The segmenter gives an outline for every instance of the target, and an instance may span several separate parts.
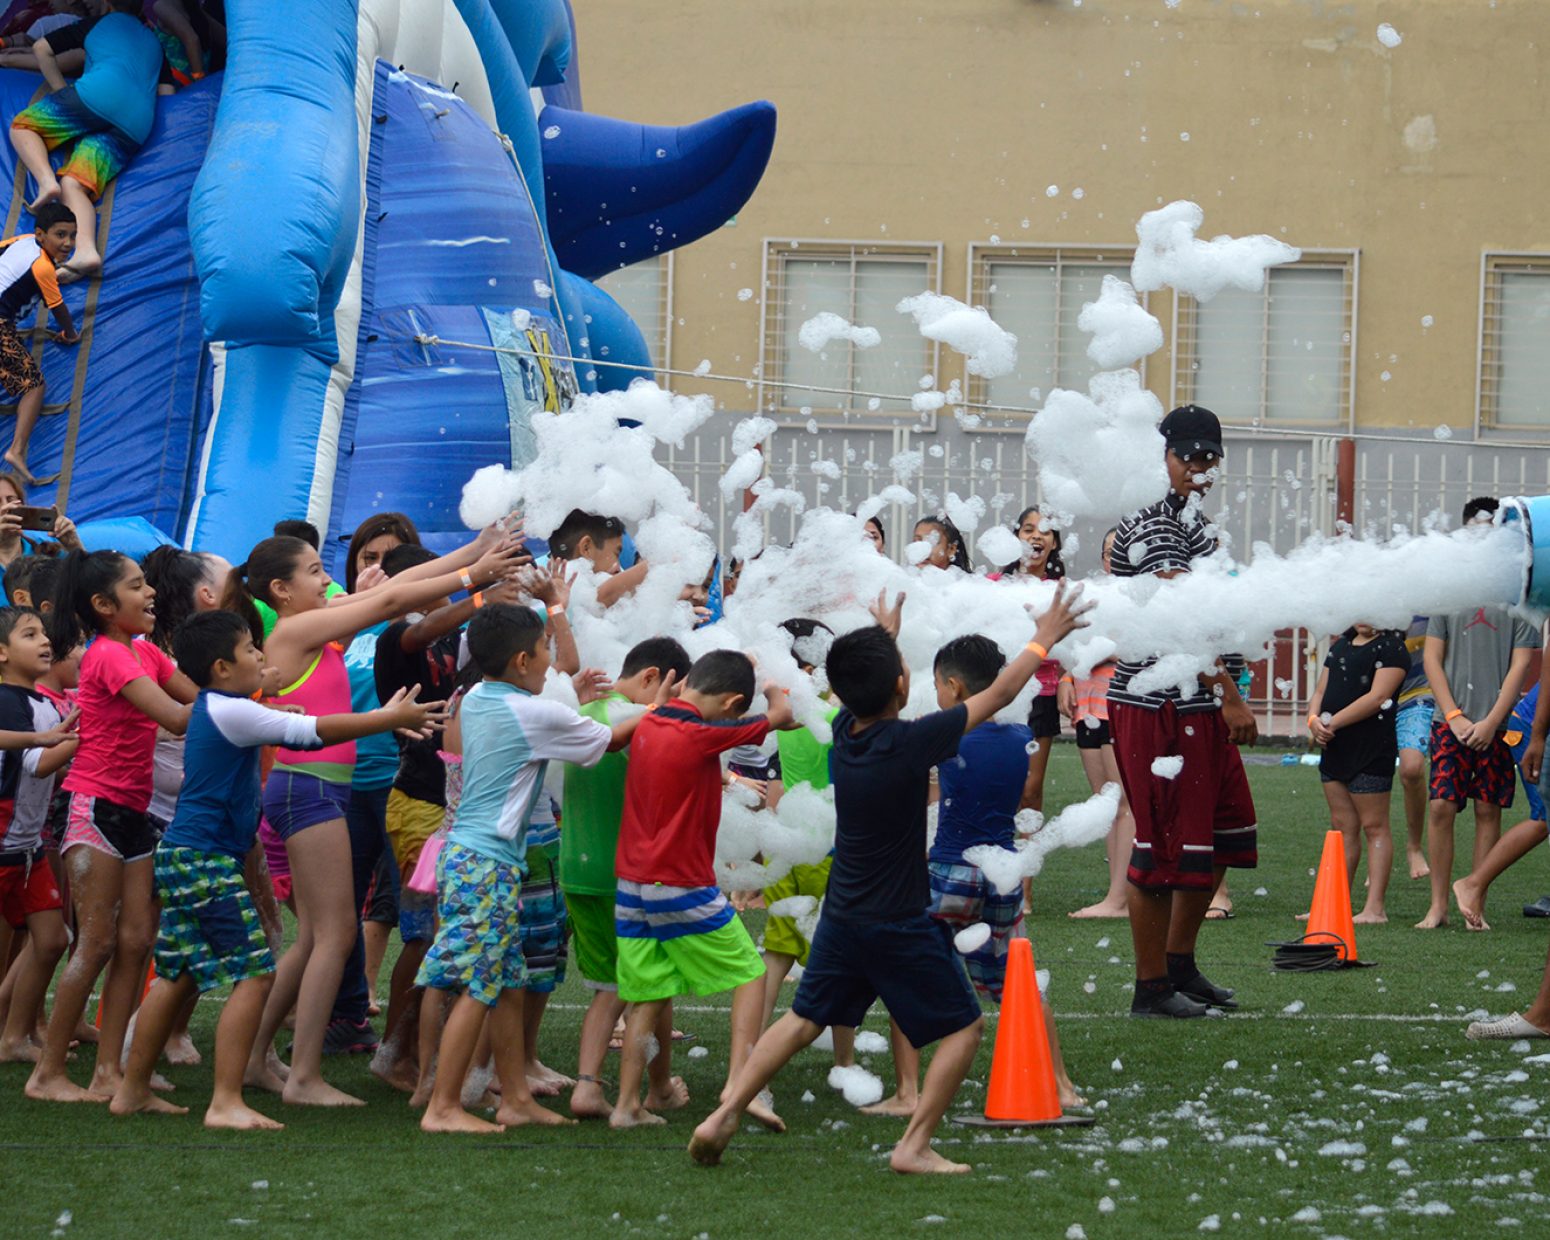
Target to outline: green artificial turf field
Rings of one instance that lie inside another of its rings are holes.
[[[1386,927],[1362,928],[1359,951],[1377,968],[1317,976],[1272,973],[1266,940],[1294,937],[1293,912],[1306,910],[1326,819],[1316,771],[1256,765],[1250,770],[1261,821],[1261,869],[1234,877],[1238,917],[1202,930],[1201,961],[1213,979],[1238,987],[1244,1011],[1227,1018],[1175,1023],[1128,1021],[1130,953],[1124,922],[1071,922],[1065,913],[1099,896],[1106,876],[1101,849],[1055,855],[1037,881],[1030,929],[1039,966],[1049,969],[1069,1071],[1097,1110],[1093,1129],[1011,1134],[944,1126],[942,1152],[976,1166],[972,1177],[911,1179],[890,1175],[884,1160],[900,1124],[859,1115],[826,1085],[828,1056],[808,1050],[773,1085],[788,1135],[744,1130],[720,1170],[697,1169],[683,1152],[690,1130],[716,1097],[726,1065],[727,1023],[716,1001],[686,1003],[677,1020],[710,1054],[678,1061],[696,1100],[661,1129],[614,1134],[601,1124],[483,1138],[425,1137],[401,1096],[375,1082],[361,1057],[330,1061],[334,1082],[370,1100],[363,1110],[295,1112],[264,1096],[256,1104],[289,1124],[282,1134],[207,1133],[196,1119],[209,1095],[208,1067],[169,1071],[193,1117],[112,1119],[103,1108],[38,1105],[23,1098],[24,1067],[0,1065],[0,1160],[6,1186],[0,1233],[7,1237],[425,1236],[638,1237],[989,1234],[1086,1237],[1221,1234],[1344,1236],[1530,1234],[1545,1224],[1539,1161],[1550,1138],[1541,1110],[1548,1075],[1539,1044],[1471,1044],[1462,1037],[1468,1012],[1521,1010],[1537,987],[1545,957],[1545,923],[1521,919],[1518,906],[1550,889],[1543,853],[1532,854],[1492,890],[1490,934],[1412,931],[1427,899],[1403,874],[1402,847]],[[571,1071],[585,991],[573,980],[559,991],[544,1028],[544,1058]],[[1062,745],[1050,766],[1051,809],[1085,792],[1073,748]],[[961,1099],[964,1111],[982,1106],[995,1021]],[[218,1004],[207,999],[196,1014],[195,1037],[207,1054]],[[888,1078],[887,1056],[869,1056],[871,1069]],[[1467,857],[1472,828],[1463,821],[1459,855]],[[887,1030],[877,1011],[866,1027]]]

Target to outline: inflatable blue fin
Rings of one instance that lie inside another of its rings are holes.
[[[623,390],[635,379],[651,379],[651,373],[621,367],[651,367],[653,362],[648,345],[640,328],[622,306],[604,289],[567,271],[561,271],[560,280],[579,301],[586,317],[587,350],[592,360],[590,365],[579,366],[578,370],[589,370],[594,373],[596,389],[601,392]]]

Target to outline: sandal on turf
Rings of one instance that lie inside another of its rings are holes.
[[[1496,1021],[1475,1021],[1466,1028],[1466,1037],[1471,1040],[1512,1040],[1550,1037],[1550,1033],[1531,1023],[1522,1014],[1514,1014]]]
[[[1235,918],[1235,912],[1231,907],[1211,906],[1207,911],[1204,917],[1205,921],[1225,921]]]

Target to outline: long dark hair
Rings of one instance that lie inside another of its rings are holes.
[[[186,551],[171,545],[162,545],[153,550],[140,562],[147,581],[156,592],[155,623],[150,637],[164,652],[171,654],[174,637],[185,621],[196,611],[195,592],[210,577],[211,561],[205,555]]]
[[[1059,528],[1052,525],[1048,531],[1054,537],[1054,544],[1045,561],[1045,579],[1054,580],[1066,578],[1067,570],[1061,553],[1062,545],[1062,537]],[[1011,527],[1015,535],[1030,515],[1038,514],[1042,515],[1042,510],[1036,506],[1030,506],[1021,512]],[[1015,574],[1023,571],[1023,561],[1020,559],[1002,568],[1002,574]]]
[[[943,512],[919,518],[914,525],[917,529],[922,525],[933,525],[939,528],[949,544],[956,548],[951,561],[951,565],[966,572],[971,571],[971,564],[963,536],[956,526]]]
[[[99,595],[113,598],[116,586],[133,562],[119,552],[110,549],[89,552],[73,551],[64,556],[59,578],[54,590],[53,607],[46,618],[45,627],[56,658],[64,658],[78,645],[102,632],[103,624],[93,605],[93,599]]]
[[[421,538],[413,522],[407,515],[396,512],[383,512],[369,517],[358,526],[349,543],[344,574],[345,586],[348,592],[354,593],[357,581],[357,561],[362,548],[375,539],[385,535],[393,535],[403,544],[421,544]]]
[[[255,644],[262,645],[264,634],[263,620],[253,602],[259,599],[274,610],[278,610],[270,587],[274,580],[288,580],[294,573],[299,562],[313,548],[302,539],[289,536],[275,536],[257,543],[244,563],[235,567],[229,577],[221,601],[221,609],[235,612],[247,622],[254,636]]]

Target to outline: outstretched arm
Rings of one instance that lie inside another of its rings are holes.
[[[1049,649],[1074,630],[1086,626],[1085,616],[1095,604],[1081,602],[1081,585],[1070,585],[1063,579],[1057,583],[1051,605],[1039,618],[1033,640],[1008,663],[990,686],[966,700],[968,717],[965,727],[966,733],[991,718],[1014,700],[1048,656]]]

